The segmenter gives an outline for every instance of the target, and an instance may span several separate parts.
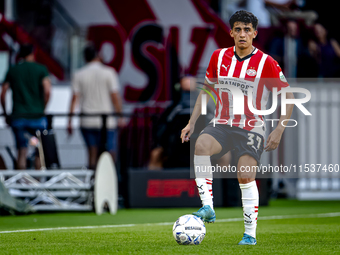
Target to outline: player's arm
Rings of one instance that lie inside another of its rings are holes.
[[[121,96],[119,92],[120,85],[118,77],[118,75],[115,70],[116,69],[111,68],[108,76],[108,80],[107,84],[108,86],[108,90],[110,93],[110,97],[116,113],[120,115],[122,114],[122,100]],[[123,117],[119,117],[117,118],[118,122],[118,127],[120,127],[121,128],[125,126],[125,120]]]
[[[46,77],[42,80],[42,84],[44,93],[44,106],[46,109],[46,106],[49,101],[51,93],[51,82],[49,78],[50,77]]]
[[[78,101],[79,95],[77,92],[73,92],[72,95],[69,109],[69,113],[68,124],[67,130],[69,135],[72,135],[73,131],[72,133],[72,115],[74,114],[76,105]]]
[[[204,94],[208,94],[203,90],[201,90],[196,100],[196,102],[190,119],[187,125],[183,130],[182,128],[181,137],[182,143],[189,141],[189,139],[194,130],[194,126],[195,126],[197,120],[201,114],[202,104],[202,95]],[[206,90],[211,90],[206,86],[202,87]],[[207,104],[208,102],[210,98],[211,97],[207,96]],[[206,80],[205,80],[204,84],[208,84]],[[209,85],[213,87],[215,85]]]
[[[8,82],[6,82],[2,85],[1,98],[1,104],[3,112],[4,115],[7,116],[6,105],[6,94],[9,88],[10,87]]]
[[[206,73],[205,80],[203,89],[199,94],[196,101],[190,120],[186,127],[182,130],[180,138],[181,138],[182,142],[183,143],[189,141],[189,139],[194,130],[194,127],[197,120],[201,113],[202,101],[202,95],[207,93],[203,90],[210,90],[206,85],[213,86],[217,81],[217,69],[218,57],[220,53],[221,49],[217,49],[219,50],[215,50],[211,57]],[[209,100],[209,96],[208,98],[207,102]]]
[[[340,47],[339,43],[334,39],[330,39],[332,40],[330,42],[337,57],[340,58]]]
[[[280,92],[282,88],[289,87],[289,85],[283,73],[281,68],[276,61],[269,56],[266,62],[264,67],[263,74],[266,79],[266,83],[267,88],[271,91],[276,87],[279,92]],[[270,151],[275,150],[279,144],[286,125],[285,120],[290,118],[293,110],[294,104],[286,104],[286,115],[281,115],[277,127],[269,134],[264,151]],[[286,99],[294,99],[294,94],[290,92],[286,94]]]
[[[5,116],[6,122],[8,124],[9,124],[7,112],[6,107],[6,94],[8,90],[10,87],[10,86],[9,82],[5,82],[5,84],[4,82],[2,86],[1,97],[1,104],[4,116]]]
[[[72,135],[73,132],[72,127],[72,115],[74,114],[76,106],[78,102],[80,94],[80,81],[79,83],[77,74],[75,74],[72,81],[72,95],[69,108],[69,114],[67,131],[69,135]]]
[[[120,114],[122,114],[122,102],[121,97],[119,93],[120,92],[111,92],[111,98],[112,104],[113,104],[115,109],[115,113]],[[118,126],[121,127],[121,128],[125,126],[125,120],[122,118],[118,118]]]
[[[119,114],[123,113],[122,112],[122,105],[120,96],[118,92],[111,92],[111,98],[112,104],[113,104],[115,108],[115,112]]]
[[[286,115],[281,115],[277,126],[270,134],[268,137],[266,144],[265,151],[270,151],[275,150],[278,146],[279,144],[288,121],[287,120],[291,117],[294,106],[294,104],[287,104],[286,107]],[[286,93],[286,98],[289,99],[294,99],[294,97],[293,93],[289,92],[290,93]]]

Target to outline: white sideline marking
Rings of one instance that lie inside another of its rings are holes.
[[[131,224],[109,225],[90,226],[68,227],[45,228],[35,229],[12,230],[8,231],[0,231],[0,234],[14,233],[33,232],[51,231],[58,230],[68,230],[87,229],[110,228],[130,227],[139,226],[147,226],[168,225],[172,225],[175,223],[173,222],[164,222],[160,223],[151,223]],[[340,216],[340,212],[335,212],[333,213],[308,214],[300,215],[285,215],[269,216],[265,216],[259,217],[259,220],[263,220],[284,219],[309,218],[319,218],[338,217]],[[242,221],[245,219],[241,218],[231,218],[227,219],[221,219],[215,221],[217,222],[233,222]]]

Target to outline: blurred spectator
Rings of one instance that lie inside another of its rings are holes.
[[[340,47],[338,42],[334,39],[328,36],[328,32],[322,24],[318,23],[314,25],[314,30],[316,38],[316,42],[310,41],[309,45],[309,49],[311,53],[317,60],[319,64],[319,71],[320,69],[319,75],[324,78],[339,77],[340,65]]]
[[[296,0],[264,0],[268,7],[270,7],[276,10],[277,13],[281,13],[283,12],[290,11],[297,8],[295,1]]]
[[[35,17],[33,31],[32,29],[31,35],[38,41],[40,46],[46,51],[49,53],[53,52],[52,51],[52,41],[55,30],[52,24],[53,13],[52,9],[54,4],[47,0],[41,0],[39,3],[38,8],[35,8]]]
[[[275,38],[272,42],[270,49],[270,53],[273,57],[280,65],[284,67],[284,71],[285,75],[289,78],[296,78],[297,74],[298,58],[299,58],[303,49],[302,41],[299,35],[299,31],[297,22],[293,20],[288,20],[286,24],[285,30],[285,34],[283,38]]]
[[[244,0],[246,3],[245,8],[246,6],[246,10],[252,13],[257,17],[259,18],[258,28],[259,27],[266,28],[271,26],[270,15],[265,5],[266,0]]]
[[[86,114],[110,114],[114,112],[118,113],[122,113],[121,98],[119,92],[119,83],[116,71],[112,68],[102,64],[100,57],[96,49],[93,45],[88,45],[84,50],[84,57],[87,64],[75,73],[72,83],[72,96],[69,113],[73,115],[77,103],[79,102],[81,113]],[[101,138],[102,119],[99,115],[98,117],[82,117],[80,122],[81,130],[84,139],[88,150],[88,167],[95,170],[101,147],[103,146]],[[107,122],[107,130],[106,150],[110,152],[114,158],[117,146],[117,123],[121,128],[124,124],[124,120],[120,118],[108,117]],[[72,135],[72,117],[70,114],[68,125],[68,133]]]
[[[52,25],[53,15],[53,6],[55,1],[47,0],[21,0],[14,5],[16,16],[16,23],[19,25],[34,38],[42,49],[51,54],[52,48],[52,41],[55,30],[54,26]]]
[[[6,123],[11,126],[15,137],[16,145],[18,151],[17,156],[17,167],[20,169],[26,169],[26,161],[29,136],[34,135],[37,130],[43,131],[47,126],[47,121],[43,114],[50,97],[51,85],[48,72],[46,67],[35,62],[33,46],[31,45],[22,45],[20,49],[19,56],[21,60],[19,63],[9,68],[4,82],[2,87],[1,98],[1,103],[4,114],[6,118]],[[13,106],[11,117],[7,115],[6,106],[6,93],[9,88],[12,90]],[[36,169],[40,168],[39,160],[37,157],[36,162]]]
[[[182,128],[181,124],[178,125],[174,122],[179,119],[178,116],[183,115],[187,124],[187,117],[190,116],[190,108],[193,108],[196,98],[195,94],[199,95],[196,90],[196,79],[193,77],[187,76],[180,79],[181,97],[180,101],[168,107],[164,112],[160,118],[157,125],[156,130],[155,138],[156,142],[155,148],[151,152],[149,165],[148,166],[149,170],[159,170],[163,168],[167,161],[169,161],[169,153],[170,155],[174,149],[175,151],[174,145],[172,139],[173,134],[175,134],[175,138],[180,142],[180,131]],[[191,148],[185,148],[189,154]],[[178,162],[182,159],[178,159],[176,163],[181,164]],[[184,153],[182,158],[185,157]]]
[[[318,14],[314,11],[310,10],[303,10],[302,12],[301,8],[305,5],[304,1],[298,0],[264,0],[267,7],[271,14],[272,24],[275,26],[279,25],[279,20],[282,19],[303,19],[307,25],[311,25],[318,18]]]
[[[265,5],[265,0],[221,0],[221,16],[223,20],[228,21],[232,14],[241,9],[244,9],[252,13],[259,18],[259,22],[258,27],[262,28],[266,28],[271,26],[270,15]]]
[[[317,60],[317,56],[315,55],[317,46],[315,42],[311,39],[308,39],[306,43],[304,43],[300,53],[298,56],[298,60],[297,77],[302,78],[317,78],[319,75],[319,64]]]
[[[187,143],[183,144],[179,138],[184,124],[187,124],[188,119],[195,104],[198,94],[196,82],[196,78],[189,76],[185,76],[180,79],[181,98],[179,102],[168,107],[164,112],[157,123],[155,139],[156,144],[150,155],[150,159],[148,167],[149,170],[161,170],[164,168],[190,167],[190,151],[194,148],[190,148],[190,144],[195,144],[195,142]],[[215,106],[211,99],[210,104],[208,103],[206,116],[201,115],[196,123],[194,133],[190,139],[194,140],[202,130],[213,117],[213,109]],[[215,162],[219,164],[228,166],[231,161],[231,153],[229,152]]]

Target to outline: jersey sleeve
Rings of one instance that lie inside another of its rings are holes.
[[[211,57],[209,64],[209,65],[206,71],[206,75],[205,78],[208,83],[212,85],[217,83],[217,77],[218,79],[217,71],[218,57],[220,50],[219,48],[219,50],[215,50]]]
[[[47,77],[49,77],[49,73],[47,68],[44,66],[42,66],[42,75],[41,73],[42,79],[43,79]]]
[[[264,82],[266,87],[272,92],[273,88],[277,88],[278,93],[282,88],[289,87],[289,85],[283,73],[281,68],[277,62],[273,58],[269,57],[265,64],[264,68],[264,72],[262,76],[262,78],[266,78]]]

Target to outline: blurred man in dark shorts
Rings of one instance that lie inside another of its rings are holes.
[[[118,113],[122,113],[121,97],[119,93],[120,86],[117,72],[112,68],[103,64],[96,48],[90,43],[84,50],[84,57],[87,64],[75,73],[72,83],[72,95],[69,113],[73,114],[76,106],[79,102],[81,112],[85,114],[110,114],[114,112]],[[83,117],[80,121],[81,131],[88,150],[88,166],[91,170],[96,168],[102,142],[101,136],[102,120],[100,116]],[[110,115],[107,120],[107,128],[105,149],[114,157],[116,152],[117,144],[117,126],[124,127],[124,121],[122,117],[117,119]],[[72,115],[70,115],[68,126],[68,132],[72,135]]]

